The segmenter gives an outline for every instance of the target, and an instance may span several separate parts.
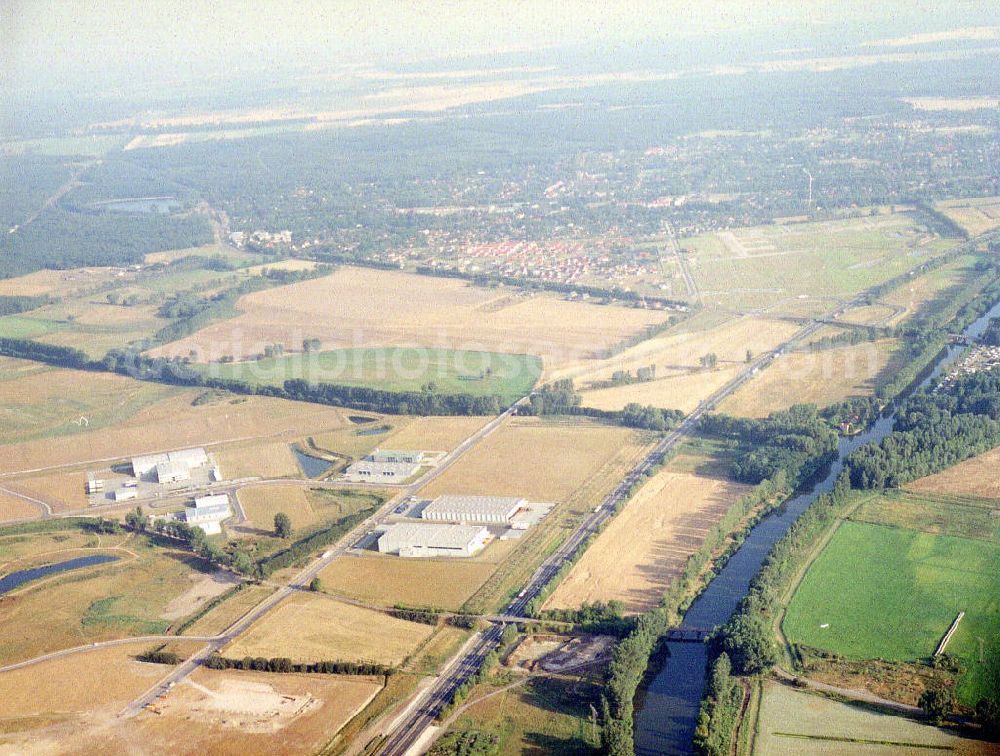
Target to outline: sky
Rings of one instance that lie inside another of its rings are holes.
[[[789,30],[829,30],[841,25],[869,24],[874,38],[988,23],[988,2],[973,0],[880,0],[723,0],[683,1],[609,0],[602,2],[567,0],[426,0],[417,3],[394,0],[300,0],[296,2],[261,0],[6,0],[0,3],[0,72],[3,85],[20,89],[36,87],[80,87],[89,82],[149,82],[231,76],[261,68],[328,69],[349,64],[392,67],[471,54],[495,54],[564,46],[627,45],[644,40],[681,39],[688,35],[740,31],[773,33],[777,45]]]

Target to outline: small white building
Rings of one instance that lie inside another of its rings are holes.
[[[378,549],[381,553],[396,554],[402,557],[468,557],[481,550],[491,535],[485,526],[477,526],[417,523],[390,524],[378,540]]]
[[[528,504],[524,498],[513,497],[445,495],[436,498],[423,508],[421,515],[423,520],[468,523],[508,524],[517,513]]]
[[[133,500],[138,498],[138,489],[134,487],[123,487],[114,490],[112,493],[113,500],[117,502],[129,500]]]
[[[227,494],[218,494],[194,498],[194,506],[185,508],[185,523],[201,528],[208,535],[222,533],[221,523],[232,515]]]
[[[99,479],[88,479],[85,488],[87,494],[94,494],[104,491],[104,481]]]

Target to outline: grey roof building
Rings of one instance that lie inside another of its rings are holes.
[[[508,524],[515,514],[528,503],[524,498],[514,497],[456,495],[443,495],[433,500],[421,511],[421,517],[426,520],[475,523]]]

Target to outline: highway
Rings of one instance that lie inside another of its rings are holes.
[[[747,368],[704,401],[675,428],[656,444],[653,448],[624,478],[593,512],[587,515],[558,549],[543,562],[530,579],[526,587],[501,611],[500,615],[521,616],[532,600],[539,596],[564,564],[572,560],[588,538],[598,532],[628,496],[631,489],[651,469],[662,462],[666,454],[694,429],[701,417],[736,391],[793,344],[810,336],[823,326],[818,322],[811,322],[771,352],[748,364]],[[412,712],[388,737],[380,752],[385,756],[402,756],[408,752],[437,717],[442,708],[449,703],[455,690],[475,674],[488,653],[498,647],[503,626],[494,624],[488,629],[477,635],[474,643],[456,657],[432,685],[420,694],[419,702]],[[853,306],[853,302],[842,306],[838,312]]]

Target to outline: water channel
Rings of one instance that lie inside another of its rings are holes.
[[[867,443],[880,440],[892,430],[895,411],[880,418],[867,432],[840,440],[837,458],[826,477],[809,492],[796,496],[767,516],[752,530],[738,550],[685,614],[680,627],[709,628],[724,624],[735,610],[773,545],[818,496],[831,490],[843,467],[844,459],[857,448]],[[646,689],[635,717],[635,752],[641,756],[660,754],[677,756],[691,753],[693,736],[705,680],[707,649],[703,643],[667,643],[669,656]],[[967,327],[961,335],[974,340],[983,334],[991,318],[1000,317],[1000,302],[996,302],[989,311]],[[963,351],[964,346],[949,346],[919,387],[923,387],[940,375],[943,369]]]
[[[27,583],[58,573],[81,568],[117,561],[121,557],[103,554],[80,557],[57,563],[22,570],[10,573],[0,579],[0,596],[18,588]]]

